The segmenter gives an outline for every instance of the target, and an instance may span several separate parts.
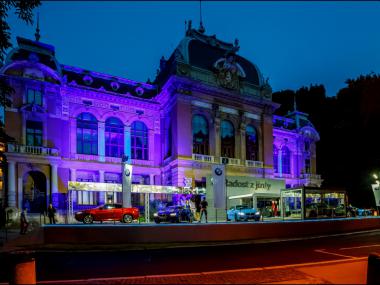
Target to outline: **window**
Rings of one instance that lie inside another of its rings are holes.
[[[33,104],[37,105],[42,106],[42,94],[40,90],[31,89],[27,89],[27,104]]]
[[[124,126],[122,122],[118,119],[113,117],[106,119],[105,126],[105,155],[109,157],[121,157],[124,153]]]
[[[279,173],[278,164],[278,149],[275,144],[274,146],[273,144],[273,165],[274,171],[275,173]]]
[[[208,124],[206,120],[203,116],[199,115],[194,115],[192,119],[192,124],[193,146],[193,153],[197,154],[201,154],[208,155],[209,153],[209,135]]]
[[[310,141],[306,140],[308,141],[305,141],[304,145],[306,153],[307,152],[311,151],[310,150]]]
[[[311,174],[311,163],[310,158],[306,158],[305,161],[305,173],[309,174],[310,172]]]
[[[235,149],[235,139],[234,128],[231,122],[224,119],[221,123],[221,156],[233,158],[235,155],[234,151]]]
[[[98,155],[98,123],[96,119],[92,114],[88,113],[81,113],[77,118],[77,154],[83,154]]]
[[[255,161],[258,160],[258,144],[257,133],[256,128],[250,125],[249,124],[246,128],[246,159]]]
[[[282,150],[282,173],[286,174],[290,174],[291,173],[290,168],[290,151],[287,146],[283,146],[281,150]]]
[[[42,138],[43,127],[42,122],[34,121],[28,121],[30,120],[26,121],[26,145],[31,146],[42,146],[43,143]]]
[[[148,130],[146,126],[143,122],[139,121],[136,121],[132,123],[131,128],[131,153],[132,159],[147,160],[149,159],[148,152]]]

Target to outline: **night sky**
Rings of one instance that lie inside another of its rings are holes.
[[[202,2],[202,12],[206,34],[216,34],[218,38],[231,43],[238,37],[241,47],[239,53],[257,65],[265,77],[269,77],[269,81],[274,91],[286,89],[297,89],[302,86],[313,84],[324,84],[329,96],[335,95],[338,90],[346,85],[344,83],[347,78],[354,78],[361,74],[380,73],[380,2],[374,2]],[[162,54],[167,59],[184,35],[186,20],[193,19],[193,27],[199,26],[199,2],[54,2],[44,2],[36,11],[40,11],[41,41],[55,46],[57,58],[60,63],[74,66],[145,82],[149,78],[153,80]],[[34,39],[35,28],[27,25],[18,20],[12,15],[8,18],[12,31],[12,41],[15,46],[15,35]]]

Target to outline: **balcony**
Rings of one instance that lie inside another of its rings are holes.
[[[8,147],[7,152],[12,153],[17,153],[34,155],[43,156],[58,156],[59,154],[58,149],[45,147],[39,146],[30,146],[14,144],[8,144]]]
[[[308,174],[301,174],[301,179],[321,179],[321,175],[316,174],[312,174],[306,173]]]
[[[246,160],[245,164],[246,164],[247,167],[262,168],[263,168],[263,163],[262,161],[258,161]]]
[[[192,159],[196,161],[208,163],[213,163],[215,162],[215,158],[214,156],[199,154],[194,154],[193,152],[192,157]]]
[[[321,187],[321,185],[323,181],[323,179],[321,179],[321,175],[317,174],[313,174],[307,173],[305,174],[301,174],[300,178],[301,178],[304,185],[309,186],[314,186]]]
[[[240,160],[241,159],[232,158],[224,157],[220,157],[220,161],[218,162],[222,163],[227,160],[228,161],[227,165],[236,165],[240,166],[241,165]]]

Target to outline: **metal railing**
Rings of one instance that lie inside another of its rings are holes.
[[[213,163],[215,162],[215,158],[214,156],[199,154],[194,154],[193,152],[192,157],[192,159],[196,161],[199,161],[209,163]]]
[[[245,163],[247,167],[250,167],[263,168],[263,163],[262,161],[258,161],[246,160],[246,162]]]
[[[12,153],[18,153],[35,155],[48,156],[58,156],[59,154],[58,149],[45,147],[39,146],[31,146],[15,144],[8,144],[7,152]]]

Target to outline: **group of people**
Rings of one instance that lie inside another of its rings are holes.
[[[27,216],[27,209],[28,208],[24,207],[22,213],[21,211],[20,220],[20,234],[24,235],[26,233],[30,223]],[[56,217],[55,219],[56,210],[51,203],[48,207],[47,210],[47,215],[49,219],[50,224],[56,224]]]
[[[207,213],[208,202],[206,201],[206,197],[203,197],[201,200],[199,196],[195,196],[195,197],[189,200],[188,200],[190,205],[189,205],[195,220],[201,223],[203,216],[205,217],[205,221],[207,224],[208,220]]]

